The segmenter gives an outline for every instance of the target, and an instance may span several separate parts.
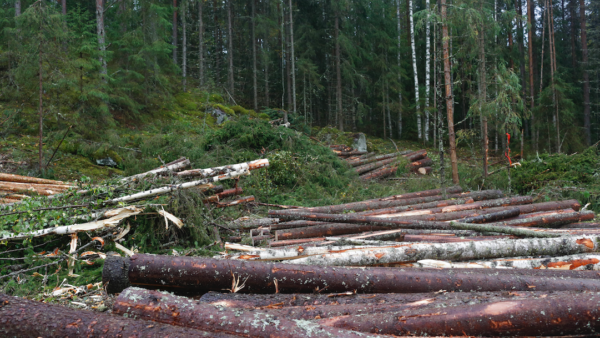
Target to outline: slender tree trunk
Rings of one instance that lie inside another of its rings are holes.
[[[43,78],[42,55],[42,40],[40,36],[38,51],[38,61],[39,93],[39,137],[38,141],[39,161],[39,170],[42,174],[44,169],[43,160]],[[40,19],[40,34],[41,36],[42,24]]]
[[[430,1],[426,0],[427,19],[426,24],[426,50],[425,79],[425,91],[426,89],[425,98],[425,115],[424,134],[424,138],[427,143],[429,140],[429,130],[430,116],[429,112],[430,88],[430,59],[431,61],[430,52],[430,11]]]
[[[17,17],[21,15],[21,0],[15,0],[15,17]]]
[[[397,41],[397,54],[398,76],[398,100],[399,98],[398,105],[398,138],[400,139],[402,135],[402,96],[401,85],[402,81],[401,74],[401,30],[400,7],[400,0],[396,0],[396,4],[397,6],[396,10],[397,20],[397,28],[398,32]]]
[[[336,13],[334,23],[335,55],[336,79],[337,80],[336,91],[337,111],[338,127],[340,131],[343,131],[343,123],[342,100],[342,95],[341,72],[341,65],[340,67],[341,59],[340,53],[339,34],[339,14],[336,10]],[[385,120],[385,113],[384,118]]]
[[[294,36],[293,13],[293,7],[292,0],[289,0],[289,4],[290,36],[290,58],[291,62],[290,65],[291,69],[292,93],[293,109],[293,113],[296,113],[297,108],[296,99],[296,89],[295,68],[295,64],[294,41]]]
[[[433,33],[433,53],[434,57],[433,64],[433,84],[434,88],[433,97],[433,106],[434,104],[433,112],[434,116],[433,131],[433,146],[437,145],[438,127],[438,123],[439,115],[437,110],[438,106],[437,102],[438,98],[438,65],[439,59],[437,47],[437,30],[438,32],[437,23],[437,19],[434,24]]]
[[[532,19],[534,7],[533,0],[527,0],[528,6],[527,14],[528,20],[528,35],[529,71],[530,90],[529,94],[531,114],[532,125],[533,127],[534,116],[533,111],[535,106],[534,91],[534,76],[533,53],[533,39],[534,37],[532,23]]]
[[[545,32],[546,24],[544,24],[544,19],[546,15],[545,10],[543,10],[542,13],[541,21],[542,25],[542,33],[541,54],[541,60],[540,65],[541,63],[540,70],[540,89],[539,94],[541,98],[541,96],[543,88],[543,72],[544,60],[545,40]]]
[[[517,21],[518,26],[517,29],[518,42],[519,56],[519,68],[520,74],[521,94],[522,98],[526,99],[526,91],[527,85],[525,67],[524,36],[522,15],[522,5],[521,0],[515,0],[515,8],[519,17]],[[535,132],[534,117],[532,114],[531,119],[531,135],[532,147],[537,151],[537,141],[535,137]]]
[[[251,0],[251,25],[252,43],[253,65],[253,88],[254,110],[257,111],[258,109],[258,101],[257,66],[256,40],[255,29],[255,14],[256,0]]]
[[[454,183],[458,185],[459,181],[457,162],[456,146],[454,126],[454,102],[453,98],[449,49],[449,39],[447,19],[447,11],[446,0],[441,0],[441,9],[442,31],[444,70],[445,86],[446,104],[448,123],[449,142],[452,168],[452,178]]]
[[[584,126],[587,145],[591,145],[591,134],[590,111],[590,95],[589,74],[587,70],[588,62],[587,30],[586,25],[585,0],[580,0],[580,11],[581,33],[582,54],[583,80],[583,88],[584,110]]]
[[[232,9],[231,4],[232,0],[227,0],[228,24],[228,52],[227,50],[228,58],[228,63],[229,69],[228,74],[228,78],[230,94],[233,97],[235,97],[234,69],[233,64],[233,39],[232,16]]]
[[[173,62],[177,65],[177,0],[173,0],[173,8],[172,29],[172,44],[173,48],[172,53]],[[99,1],[103,1],[101,0],[96,0]]]
[[[553,8],[553,4],[551,0],[547,0],[547,6],[549,11],[547,14],[548,19],[549,37],[550,47],[551,69],[551,79],[553,100],[554,114],[553,118],[556,131],[556,143],[557,153],[561,153],[560,130],[560,126],[558,106],[555,85],[554,74],[557,72],[556,61],[555,36],[554,31],[554,23]]]
[[[480,97],[479,101],[481,118],[482,128],[481,126],[482,131],[483,169],[483,177],[486,178],[488,173],[488,128],[487,117],[483,111],[482,111],[487,99],[487,83],[486,68],[485,45],[485,29],[482,21],[479,40],[479,52],[480,66],[479,70],[480,76],[479,85],[480,93]],[[480,3],[480,12],[483,13],[483,0]]]
[[[414,74],[415,94],[415,100],[417,116],[417,124],[418,136],[419,140],[423,140],[422,125],[420,107],[418,75],[416,59],[416,52],[414,32],[413,4],[413,0],[409,0],[409,7],[410,29],[411,42],[412,58],[413,70]]]
[[[216,84],[219,85],[221,84],[221,71],[220,73],[221,67],[221,59],[223,50],[221,29],[219,25],[218,14],[217,0],[213,0],[214,25],[215,27],[214,31],[216,44],[215,49],[215,64],[214,75]]]
[[[270,63],[268,51],[269,51],[267,40],[268,37],[265,37],[263,44],[263,52],[264,66],[265,88],[265,106],[268,107],[270,106],[270,102],[269,81],[269,65]]]
[[[203,37],[204,33],[203,16],[203,5],[204,1],[200,0],[198,4],[198,9],[199,39],[199,78],[200,86],[203,87],[205,82],[204,81],[204,41]]]
[[[186,4],[187,4],[185,0],[183,0],[181,8],[182,31],[182,63],[183,91],[186,92],[187,60],[187,42],[186,21],[186,11],[187,13]]]
[[[66,0],[61,0],[62,14],[65,15],[67,14],[67,7]]]
[[[290,39],[289,28],[290,28],[289,21],[289,16],[284,16],[284,21],[286,24],[285,26],[288,31],[285,37],[286,59],[286,74],[287,92],[286,90],[287,96],[287,110],[291,112],[293,108],[292,95],[291,69],[290,65],[291,63],[290,43]],[[285,8],[285,3],[283,5]]]
[[[104,17],[104,11],[103,0],[96,0],[96,9],[97,31],[97,35],[99,48],[100,52],[99,59],[101,66],[100,74],[103,82],[107,83],[107,73],[106,50],[105,40]]]
[[[389,137],[391,138],[393,137],[392,128],[392,123],[390,109],[390,104],[391,102],[389,94],[389,84],[387,80],[386,81],[386,90],[385,94],[386,98],[386,103],[385,103],[387,111],[388,125]]]
[[[575,71],[577,68],[576,43],[576,31],[575,24],[576,18],[575,9],[576,5],[575,0],[571,0],[568,5],[570,14],[570,27],[571,57],[573,70]]]

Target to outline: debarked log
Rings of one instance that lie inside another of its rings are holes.
[[[600,244],[600,236],[572,236],[568,237],[523,239],[510,239],[436,244],[416,244],[395,248],[377,249],[365,252],[341,253],[336,253],[318,256],[313,256],[289,261],[294,264],[324,265],[333,266],[364,266],[391,263],[408,263],[420,260],[429,259],[460,261],[536,255],[559,255],[585,253],[598,251]]]
[[[175,296],[168,293],[137,288],[128,288],[117,298],[113,306],[113,312],[120,315],[163,323],[246,337],[261,337],[268,338],[273,337],[290,338],[294,337],[301,338],[314,336],[319,337],[338,337],[342,338],[361,337],[380,337],[373,334],[365,336],[359,333],[347,330],[321,326],[317,323],[304,320],[291,319],[259,310],[249,311],[241,311],[225,307],[198,302],[189,298]]]
[[[404,335],[409,333],[413,335],[439,335],[458,334],[474,336],[513,336],[518,335],[529,336],[597,333],[600,329],[600,294],[593,292],[580,293],[582,294],[540,297],[536,299],[513,300],[445,308],[417,310],[404,314],[391,313],[340,317],[321,320],[320,324],[366,332],[376,332],[384,334]]]
[[[337,214],[349,211],[360,211],[371,210],[401,206],[412,205],[437,201],[453,198],[471,198],[476,201],[501,198],[503,194],[500,190],[484,190],[484,191],[450,194],[445,199],[440,195],[427,196],[422,197],[399,198],[380,200],[370,200],[345,204],[320,207],[306,208],[295,210],[270,210],[269,215],[275,215],[279,213],[283,214],[304,213],[326,213]]]
[[[226,338],[235,336],[224,334],[217,334],[210,332],[157,323],[153,323],[92,311],[76,309],[13,297],[0,293],[0,336],[7,337],[70,337],[74,338],[85,337],[145,337],[165,338],[198,337],[216,337]]]
[[[546,291],[589,290],[600,291],[600,280],[596,271],[517,270],[459,269],[447,269],[443,270],[410,268],[311,266],[306,265],[218,259],[199,257],[182,257],[136,254],[130,258],[109,256],[106,261],[129,260],[129,269],[103,270],[103,284],[110,283],[114,280],[122,281],[128,278],[130,285],[151,288],[156,288],[194,293],[203,293],[209,291],[220,291],[236,286],[245,285],[239,292],[250,293],[273,293],[277,290],[281,293],[310,293],[325,289],[329,292],[385,293],[409,293],[430,292],[442,290],[451,291]],[[113,289],[112,292],[121,292]],[[122,263],[116,265],[126,266]]]

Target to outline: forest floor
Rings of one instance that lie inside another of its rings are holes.
[[[272,127],[264,121],[278,117],[274,111],[268,116],[259,116],[243,109],[228,109],[231,121],[217,127],[214,118],[188,102],[189,98],[179,98],[177,106],[163,117],[133,127],[129,124],[103,132],[94,140],[84,139],[79,134],[71,133],[60,143],[63,132],[59,132],[44,147],[46,161],[58,149],[46,172],[46,177],[73,182],[97,184],[114,178],[147,171],[183,156],[190,159],[193,168],[207,168],[267,157],[271,164],[268,168],[239,181],[246,195],[253,195],[258,202],[303,206],[331,205],[441,187],[439,151],[433,146],[402,140],[391,141],[367,135],[369,150],[387,154],[398,149],[426,150],[434,162],[432,175],[420,176],[399,170],[395,177],[379,181],[361,181],[353,171],[330,151],[326,144],[350,144],[352,133],[341,133],[333,128],[311,128],[292,125],[291,129]],[[500,189],[507,193],[533,194],[537,201],[576,198],[583,205],[590,203],[589,209],[600,212],[600,157],[595,146],[579,154],[563,155],[530,155],[509,173],[503,154],[492,152],[490,172],[494,172],[487,180],[482,179],[481,153],[475,139],[459,138],[459,175],[463,190]],[[76,276],[69,276],[66,268],[56,270],[50,279],[34,275],[0,282],[0,291],[42,300],[65,302],[75,307],[84,305],[100,310],[107,309],[106,298],[94,298],[91,292],[81,298],[52,295],[52,290],[66,283],[75,286],[93,285],[101,281],[102,263],[91,265],[78,265],[75,269]],[[136,247],[141,252],[164,254],[188,253],[192,255],[213,256],[220,248],[207,246],[212,239],[158,230],[158,222],[137,224],[132,220],[133,229],[130,238],[121,244],[127,247]],[[11,133],[4,136],[0,145],[0,172],[36,176],[38,138],[32,135]],[[208,228],[211,223],[225,223],[242,216],[265,215],[268,208],[254,204],[229,208],[205,210],[210,215],[192,226]],[[67,248],[70,240],[65,237],[42,248],[50,252],[56,247]],[[15,262],[0,260],[0,276],[15,270]],[[21,243],[0,243],[0,252],[30,245],[25,241]],[[452,185],[449,156],[445,155],[445,181],[446,186]],[[114,168],[97,165],[95,160],[110,157],[118,164]],[[102,251],[118,251],[108,244]],[[183,220],[193,215],[178,214]],[[234,183],[227,181],[225,189]],[[43,243],[35,239],[34,244]],[[24,263],[31,263],[28,257]]]

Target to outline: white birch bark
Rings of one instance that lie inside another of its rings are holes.
[[[182,177],[200,177],[204,178],[236,171],[245,170],[252,170],[259,169],[265,167],[269,165],[268,159],[261,159],[257,160],[244,163],[230,165],[218,167],[203,169],[193,169],[184,171],[177,173],[177,176]]]
[[[267,249],[255,247],[253,246],[245,245],[234,243],[227,243],[229,242],[225,243],[225,250],[229,250],[245,252],[258,252],[262,251],[267,250]],[[221,258],[224,256],[220,255],[217,255],[213,257],[216,258]]]
[[[185,189],[195,187],[207,189],[209,188],[211,183],[234,178],[244,175],[249,175],[250,171],[246,169],[241,169],[243,170],[235,171],[223,175],[207,178],[202,180],[183,183],[181,184],[171,185],[134,194],[121,197],[110,200],[104,202],[104,204],[115,204],[121,202],[126,202],[134,200],[146,199],[150,197],[156,196],[172,192],[181,189]]]
[[[399,84],[398,93],[399,104],[398,117],[398,137],[400,140],[402,133],[402,98],[401,85],[402,81],[401,74],[401,32],[400,9],[400,0],[396,0],[396,4],[397,28],[398,32],[397,41],[397,53],[398,75],[398,86]]]
[[[83,231],[89,231],[98,230],[106,228],[112,228],[118,225],[120,221],[128,217],[141,213],[144,209],[134,206],[128,206],[128,207],[116,209],[105,213],[104,216],[111,218],[80,224],[70,225],[44,229],[36,231],[14,234],[11,233],[7,234],[3,234],[0,240],[12,240],[23,239],[33,237],[39,237],[49,235],[61,235],[72,234]]]
[[[416,61],[416,55],[415,38],[414,29],[413,6],[413,0],[409,0],[409,10],[410,28],[411,40],[412,58],[413,70],[414,74],[415,92],[415,103],[416,103],[418,138],[421,139],[423,138],[421,117],[420,106],[419,92],[418,73]]]
[[[421,260],[411,264],[412,267],[429,268],[473,268],[496,269],[548,269],[571,270],[600,270],[600,255],[594,254],[579,254],[577,255],[572,255],[556,257],[519,257],[507,259],[487,260],[459,263],[437,260]]]
[[[107,83],[107,73],[106,50],[105,38],[104,17],[104,0],[96,0],[96,13],[97,35],[99,52],[99,61],[101,65],[100,74],[103,82]]]
[[[123,178],[119,181],[122,183],[137,181],[145,177],[150,176],[155,176],[162,173],[166,173],[171,171],[174,172],[178,171],[190,165],[189,159],[185,159],[184,161],[178,162],[168,166],[159,168],[143,173],[138,174]]]
[[[430,10],[430,1],[426,0],[426,9],[427,13],[426,22],[426,48],[425,81],[425,91],[426,89],[425,98],[425,115],[424,134],[424,138],[427,143],[429,140],[429,125],[430,117],[429,112],[430,86],[430,62],[431,58],[430,53]]]
[[[291,260],[292,264],[328,265],[337,266],[365,266],[390,263],[408,263],[425,259],[432,259],[458,261],[495,258],[540,255],[574,254],[599,251],[600,245],[600,236],[585,236],[580,236],[540,239],[509,239],[484,241],[432,244],[415,244],[394,248],[378,248],[367,250],[327,254]]]

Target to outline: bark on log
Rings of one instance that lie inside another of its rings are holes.
[[[271,231],[296,228],[307,227],[318,225],[327,224],[327,222],[319,222],[313,221],[297,220],[299,221],[295,221],[283,222],[271,225],[270,228]]]
[[[239,195],[243,193],[243,189],[240,187],[235,187],[237,188],[233,188],[225,190],[220,193],[216,194],[219,198],[219,200],[229,197]]]
[[[143,178],[149,176],[153,176],[172,172],[176,172],[191,165],[189,159],[184,159],[181,161],[174,161],[174,162],[150,171],[127,177],[123,178],[119,181],[123,182],[121,183],[138,181]]]
[[[462,263],[434,260],[421,260],[415,263],[411,263],[407,266],[426,268],[460,268],[509,269],[548,269],[571,270],[600,270],[600,255],[594,254],[582,254],[580,255],[574,255],[555,257],[547,257],[543,258],[537,257],[524,257],[492,260],[476,261]]]
[[[430,292],[442,290],[453,291],[508,291],[591,290],[600,291],[600,281],[595,271],[512,270],[461,269],[453,270],[399,268],[378,268],[326,267],[289,264],[216,259],[200,257],[181,257],[137,254],[130,258],[119,258],[130,261],[128,276],[131,285],[152,288],[167,289],[197,293],[216,291],[231,287],[234,277],[241,285],[244,280],[246,285],[240,292],[259,293],[275,293],[275,278],[280,293],[309,293],[326,288],[328,292],[340,292],[355,291],[361,293],[407,293]]]
[[[417,173],[421,175],[427,175],[431,173],[432,171],[432,167],[428,166],[424,167],[422,167],[417,170]]]
[[[102,282],[106,287],[106,291],[110,294],[118,293],[130,286],[128,275],[129,269],[129,264],[130,260],[117,256],[111,256],[106,257],[104,264],[102,276]]]
[[[403,206],[444,200],[443,196],[437,195],[432,196],[401,198],[392,198],[381,200],[370,200],[345,204],[319,207],[287,210],[270,210],[268,215],[275,215],[280,213],[284,214],[307,213],[326,213],[337,214],[349,211],[361,211]],[[502,192],[498,190],[487,190],[483,191],[453,194],[447,196],[446,199],[455,198],[471,198],[476,201],[491,199],[496,199],[502,197]]]
[[[204,178],[209,177],[226,174],[234,172],[248,170],[250,171],[269,166],[269,162],[266,158],[253,161],[212,168],[204,169],[196,169],[188,170],[177,173],[177,176],[182,177],[200,177]]]
[[[364,165],[359,166],[354,169],[356,173],[360,175],[371,171],[389,164],[393,163],[398,160],[395,158],[390,158],[392,159],[387,159]]]
[[[559,228],[564,229],[600,229],[600,223],[589,223],[587,222],[581,223],[577,222],[579,223],[574,223],[563,225]]]
[[[439,243],[454,243],[463,242],[482,241],[486,241],[500,239],[506,239],[514,238],[516,237],[507,235],[497,236],[478,236],[466,237],[446,236],[424,235],[404,235],[404,242],[416,242]]]
[[[370,172],[364,175],[359,176],[360,179],[364,180],[379,179],[387,177],[395,174],[398,168],[398,166],[390,166],[386,165],[372,172]]]
[[[508,203],[500,204],[496,202],[503,199],[477,202],[476,209],[482,209],[513,205],[519,208],[521,214],[527,214],[537,212],[571,208],[578,212],[580,208],[580,204],[575,200],[555,201],[532,204],[532,196],[518,196],[512,198],[516,202],[512,203]],[[449,206],[440,212],[455,212],[468,210],[472,210],[470,205],[466,205],[462,206]]]
[[[566,224],[590,220],[593,220],[595,216],[594,211],[585,211],[562,214],[555,214],[546,216],[542,216],[520,219],[509,221],[491,223],[498,226],[517,226],[524,227],[535,226],[552,227],[556,228]]]
[[[323,236],[318,238],[309,238],[293,240],[277,241],[273,241],[269,242],[269,246],[272,247],[281,247],[286,246],[303,244],[310,243],[322,242],[326,240]]]
[[[539,336],[571,334],[579,333],[586,334],[600,332],[600,294],[595,292],[588,292],[574,295],[549,295],[535,299],[513,300],[445,308],[441,311],[437,309],[416,310],[410,313],[396,313],[354,316],[346,316],[322,320],[318,323],[335,327],[351,329],[363,332],[376,332],[384,334],[404,335],[409,333],[413,335],[445,335],[454,333],[473,336]]]
[[[35,184],[29,183],[20,183],[6,182],[0,181],[0,190],[7,191],[15,193],[29,193],[34,192],[44,196],[51,195],[63,192],[73,187],[72,186],[62,185]]]
[[[237,199],[232,201],[222,202],[217,203],[216,206],[218,208],[222,208],[229,207],[246,203],[251,202],[255,200],[255,196],[244,196],[246,197],[241,197]]]
[[[546,216],[550,216],[560,214],[568,214],[575,213],[574,209],[569,208],[568,209],[564,209],[547,211],[538,212],[527,214],[522,214],[518,216],[513,217],[504,219],[504,221],[510,221],[520,219],[524,219],[536,217]]]
[[[226,338],[235,336],[225,334],[221,334],[169,325],[131,319],[99,312],[76,309],[13,297],[0,293],[0,336],[7,337],[71,337],[75,338],[84,337],[149,337],[164,338],[169,337],[173,338],[190,337],[217,337]]]
[[[298,264],[340,266],[364,266],[391,263],[407,263],[425,259],[447,260],[458,261],[538,255],[574,254],[598,251],[600,243],[600,236],[571,236],[573,237],[498,240],[484,241],[477,241],[465,243],[423,244],[413,244],[398,248],[377,249],[366,252],[349,254],[345,252],[290,260],[291,264]]]
[[[117,298],[113,306],[113,312],[124,316],[215,332],[250,337],[261,337],[302,338],[314,336],[321,337],[339,337],[343,338],[364,337],[363,334],[352,331],[327,327],[321,327],[318,323],[289,319],[284,316],[275,315],[262,311],[242,311],[198,302],[188,298],[175,296],[168,293],[137,288],[128,288]],[[366,335],[366,337],[379,337],[379,335]]]
[[[354,234],[369,231],[378,231],[391,229],[391,226],[379,226],[359,224],[335,223],[326,223],[308,227],[288,229],[275,231],[275,241],[308,238],[316,237],[333,236],[348,234]]]
[[[398,156],[410,154],[412,152],[410,150],[406,151],[405,151],[387,154],[377,156],[373,157],[369,157],[365,159],[352,160],[348,161],[349,164],[354,167],[361,166],[369,163],[383,161],[381,160],[386,160],[391,158],[395,158]]]
[[[411,171],[412,172],[416,172],[419,168],[433,165],[433,160],[432,160],[429,158],[424,158],[424,159],[413,162],[408,165],[407,169]]]
[[[254,219],[238,221],[234,221],[227,224],[227,227],[231,229],[253,229],[261,227],[266,227],[276,225],[280,220],[276,218],[261,218],[259,219]]]
[[[17,175],[14,174],[0,173],[0,181],[9,182],[28,183],[39,184],[60,185],[64,185],[71,186],[72,184],[60,181],[45,179],[33,177]]]
[[[356,150],[350,151],[335,151],[334,149],[334,151],[337,155],[338,156],[343,157],[359,155],[363,155],[367,153],[366,151],[354,151]]]
[[[427,190],[409,193],[404,194],[394,195],[382,198],[367,200],[362,202],[373,202],[391,200],[404,199],[430,196],[441,195],[443,194],[443,189],[433,189],[431,190]],[[457,194],[464,192],[460,186],[453,186],[446,188],[446,194]]]
[[[427,151],[425,150],[421,150],[408,154],[404,155],[404,156],[409,162],[413,162],[421,160],[426,158],[427,156]]]
[[[482,223],[497,222],[497,221],[519,216],[521,210],[517,208],[513,208],[495,212],[482,214],[477,216],[469,217],[459,220],[459,222],[466,223]]]
[[[372,216],[383,214],[399,213],[398,216],[403,216],[405,212],[407,214],[412,214],[416,210],[420,210],[420,212],[414,214],[429,214],[435,212],[430,212],[438,209],[443,210],[447,206],[470,204],[474,203],[474,200],[471,198],[460,198],[456,199],[451,199],[418,204],[372,210],[354,213],[355,215]]]

